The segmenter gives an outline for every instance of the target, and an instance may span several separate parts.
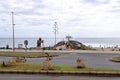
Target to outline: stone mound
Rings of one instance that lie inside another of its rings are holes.
[[[65,42],[67,41],[62,41],[58,42],[55,46],[56,49],[69,49],[67,48],[72,49],[79,49],[86,50],[90,49],[90,48],[80,42],[72,40],[68,40],[70,41]]]

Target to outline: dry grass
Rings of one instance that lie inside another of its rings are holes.
[[[11,52],[0,52],[0,56],[9,57],[16,57],[20,56],[28,58],[33,58],[44,57],[48,56],[44,53],[32,52],[13,52],[15,53]],[[49,52],[50,56],[56,57],[54,56],[58,56],[57,52],[56,54],[54,53],[50,53]]]

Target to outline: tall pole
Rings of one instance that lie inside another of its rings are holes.
[[[55,46],[56,44],[56,35],[58,31],[57,29],[58,29],[57,25],[58,26],[56,21],[54,24],[55,27],[54,28],[55,40]]]
[[[13,34],[13,52],[15,52],[15,45],[14,32],[14,25],[15,27],[14,20],[14,12],[12,12],[12,22]]]

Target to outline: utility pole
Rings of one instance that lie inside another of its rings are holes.
[[[13,35],[13,52],[15,52],[15,44],[14,31],[14,25],[15,27],[14,20],[14,12],[12,12],[12,23]]]
[[[55,27],[54,28],[55,40],[55,46],[56,44],[56,35],[58,31],[58,26],[56,21],[54,24]]]

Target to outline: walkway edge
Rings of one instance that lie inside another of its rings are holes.
[[[0,70],[0,73],[4,73],[8,74],[6,73],[11,74],[49,74],[62,75],[84,75],[97,76],[120,76],[120,72],[109,72],[105,71],[107,72],[99,71],[43,71],[39,70],[41,71],[37,70]]]
[[[119,54],[120,54],[120,51],[102,51],[88,50],[44,50],[44,52],[53,53],[111,53],[116,54],[114,53]],[[26,52],[41,52],[42,54],[43,50],[29,50]],[[3,50],[5,49],[1,50],[0,48],[0,52],[14,52],[11,50]],[[15,50],[15,52],[25,52],[25,50]]]

